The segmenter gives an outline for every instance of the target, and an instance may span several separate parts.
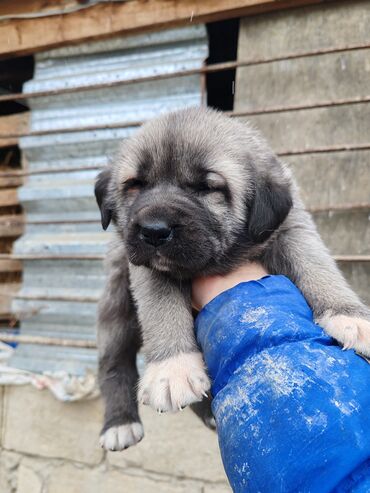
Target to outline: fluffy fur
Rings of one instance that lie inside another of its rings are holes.
[[[320,239],[310,215],[305,211],[290,173],[274,154],[266,142],[256,130],[211,109],[187,109],[162,116],[144,125],[133,138],[124,141],[116,158],[99,176],[96,185],[96,196],[101,212],[103,229],[114,223],[116,236],[107,258],[108,281],[99,306],[99,318],[100,386],[106,405],[105,422],[102,433],[102,444],[107,448],[122,449],[141,439],[142,435],[122,425],[139,424],[136,390],[137,380],[136,353],[142,343],[147,365],[140,389],[141,400],[159,410],[175,410],[200,400],[209,388],[209,381],[194,337],[190,295],[190,285],[192,277],[202,274],[226,273],[243,262],[257,258],[272,274],[284,274],[300,288],[314,312],[315,317],[338,341],[370,355],[370,313],[349,287]],[[204,420],[211,422],[209,411]]]

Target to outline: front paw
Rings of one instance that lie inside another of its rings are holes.
[[[353,349],[365,356],[370,357],[370,321],[359,317],[344,315],[327,315],[318,320],[318,322],[325,331],[343,345],[343,349]]]
[[[139,400],[144,404],[149,405],[159,412],[175,412],[182,409],[188,405],[202,400],[204,396],[207,397],[207,392],[210,388],[210,382],[205,370],[203,359],[201,353],[197,352],[190,353],[182,353],[162,361],[149,363],[139,385]]]
[[[113,426],[109,428],[101,434],[100,439],[100,443],[101,447],[109,451],[118,451],[123,450],[141,441],[144,435],[144,432],[142,424],[138,422],[134,422],[117,426]]]

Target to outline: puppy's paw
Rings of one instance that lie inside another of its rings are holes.
[[[109,451],[118,451],[123,450],[127,448],[140,442],[144,435],[144,432],[142,424],[138,422],[132,423],[116,426],[111,427],[101,434],[100,439],[100,443],[101,447]]]
[[[210,382],[205,370],[203,359],[201,353],[197,352],[190,353],[182,353],[162,361],[158,362],[149,363],[139,385],[139,401],[144,404],[149,405],[159,412],[175,412],[182,409],[188,405],[195,402],[200,401],[207,396],[207,392],[210,388]]]
[[[330,316],[328,315],[321,318],[318,322],[324,329],[327,333],[338,341],[343,345],[343,349],[353,349],[362,354],[370,358],[370,321],[362,318],[345,315],[338,315]]]

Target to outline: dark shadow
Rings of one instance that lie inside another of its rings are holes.
[[[236,60],[239,29],[239,19],[233,19],[207,24],[210,54],[206,64],[213,64]],[[207,105],[224,111],[233,110],[235,78],[235,69],[213,73],[206,74],[207,100]]]

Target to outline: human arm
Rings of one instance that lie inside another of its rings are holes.
[[[367,411],[370,404],[368,388],[370,381],[370,366],[352,351],[343,352],[313,321],[312,312],[298,289],[284,276],[268,276],[255,280],[234,278],[231,283],[204,279],[193,285],[193,304],[203,307],[196,320],[196,333],[212,380],[213,408],[225,470],[235,492],[307,491],[324,493],[331,491],[366,491],[370,481],[370,417]],[[354,489],[356,480],[360,485],[361,489]]]

